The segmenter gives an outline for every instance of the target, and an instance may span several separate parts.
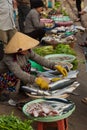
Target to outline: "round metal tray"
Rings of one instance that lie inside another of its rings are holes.
[[[35,100],[34,100],[25,104],[23,108],[23,113],[31,119],[35,121],[46,122],[52,122],[64,119],[68,117],[72,114],[75,109],[75,104],[74,107],[72,109],[61,115],[52,116],[42,117],[34,117],[30,115],[30,114],[26,112],[26,109],[28,105],[32,105],[33,103],[37,103],[42,102],[47,100],[43,99],[37,99]]]
[[[53,61],[57,63],[58,62],[70,62],[70,63],[76,59],[77,58],[73,55],[65,54],[49,54],[51,55],[46,55],[45,58],[51,61]],[[67,60],[66,58],[67,56]]]

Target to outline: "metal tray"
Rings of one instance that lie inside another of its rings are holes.
[[[51,122],[61,120],[68,117],[72,114],[75,109],[75,104],[71,101],[70,103],[74,104],[73,105],[73,107],[71,109],[67,110],[67,112],[60,115],[53,116],[41,117],[34,117],[30,115],[30,114],[26,112],[26,109],[28,105],[32,105],[34,103],[39,103],[44,101],[48,101],[45,99],[38,99],[34,100],[25,104],[23,108],[23,113],[27,116],[29,117],[27,118],[34,120],[34,121],[47,122]],[[65,100],[67,104],[69,102],[65,99],[62,100],[64,101]],[[56,99],[58,100],[57,97]],[[60,98],[59,100],[61,100]]]

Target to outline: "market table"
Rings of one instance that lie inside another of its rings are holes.
[[[72,105],[68,108],[70,109],[66,109],[68,110],[60,115],[54,116],[40,117],[34,117],[30,115],[30,114],[26,112],[26,107],[27,109],[28,105],[31,105],[32,107],[33,103],[37,103],[45,101],[45,99],[36,99],[37,100],[34,100],[24,105],[23,110],[24,114],[28,116],[29,118],[30,119],[31,119],[36,122],[37,122],[37,130],[47,130],[45,129],[49,126],[50,127],[57,127],[58,130],[68,130],[68,117],[72,114],[75,109],[75,104],[72,102],[71,101]],[[68,103],[66,98],[65,100],[64,98],[64,102]],[[56,100],[60,100],[62,99],[58,99]],[[46,99],[47,100],[49,101],[49,99]],[[51,102],[52,100],[53,99],[50,100]]]

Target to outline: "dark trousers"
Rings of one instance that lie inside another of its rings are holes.
[[[46,31],[42,29],[38,29],[36,30],[35,30],[29,33],[27,33],[25,34],[35,39],[38,39],[40,42],[43,36],[44,38],[45,32]]]
[[[30,10],[30,7],[28,5],[24,4],[19,4],[18,7],[18,18],[19,28],[20,32],[24,33],[24,22],[26,17]]]
[[[4,55],[4,44],[0,39],[0,61],[3,59]]]
[[[81,10],[81,0],[76,0],[76,5],[78,12],[78,18],[81,18],[81,15],[79,13]]]

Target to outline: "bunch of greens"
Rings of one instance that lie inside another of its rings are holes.
[[[15,116],[12,114],[10,115],[1,115],[0,118],[0,130],[33,130],[33,129],[31,125],[32,121],[31,120],[27,120],[23,121],[19,118]]]
[[[64,16],[69,16],[65,9],[62,8],[61,11]]]
[[[51,46],[43,46],[41,47],[37,47],[33,49],[34,51],[35,52],[41,56],[50,55],[48,54],[53,54],[54,52],[53,47]]]
[[[56,50],[55,48],[54,53],[57,54],[57,53],[60,54],[61,53],[74,55],[76,56],[76,52],[68,45],[63,44],[59,44],[56,46]]]
[[[61,2],[55,2],[54,10],[58,11],[57,10],[60,8],[61,15],[62,13],[64,16],[68,16],[68,14],[65,9],[62,8]]]
[[[61,6],[61,2],[55,2],[55,7],[53,8],[57,9]]]
[[[72,62],[73,68],[71,69],[76,70],[78,67],[78,60],[76,59]]]
[[[38,54],[42,56],[48,55],[51,54],[63,54],[61,53],[75,55],[76,57],[76,54],[74,50],[68,45],[62,44],[58,44],[54,50],[52,46],[46,46],[38,47],[34,48],[34,51]]]

